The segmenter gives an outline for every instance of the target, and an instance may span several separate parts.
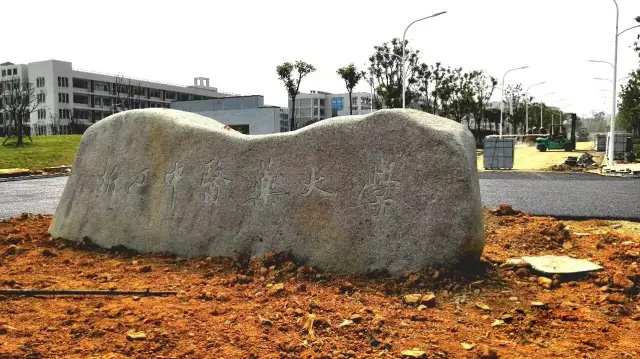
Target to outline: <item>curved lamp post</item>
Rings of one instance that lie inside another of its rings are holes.
[[[529,121],[528,112],[528,93],[530,88],[536,86],[541,85],[547,83],[545,82],[541,82],[532,85],[527,88],[526,93],[526,97],[527,101],[525,103],[525,110],[526,126],[525,133],[528,133],[528,125]]]
[[[402,72],[401,76],[402,80],[402,107],[404,110],[405,106],[405,78],[405,39],[407,30],[415,23],[424,20],[438,16],[446,13],[446,11],[442,11],[423,18],[418,19],[410,23],[405,29],[403,34],[402,43],[402,59],[401,66]]]
[[[617,96],[616,88],[617,76],[617,69],[618,47],[618,37],[625,32],[634,28],[640,27],[640,25],[633,26],[619,32],[619,7],[617,1],[613,0],[616,8],[615,42],[614,58],[613,69],[613,75],[612,108],[612,115],[610,127],[610,134],[609,147],[607,150],[609,164],[614,164],[615,132],[615,127]]]
[[[528,66],[524,66],[517,68],[511,69],[505,72],[503,76],[502,83],[502,97],[500,111],[500,121],[499,136],[502,137],[503,127],[503,120],[504,100],[504,84],[506,75],[510,72],[514,71],[528,68]]]

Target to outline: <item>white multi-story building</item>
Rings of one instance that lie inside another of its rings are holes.
[[[296,98],[295,115],[296,121],[300,126],[319,121],[328,118],[339,116],[350,115],[349,106],[349,93],[339,94],[332,94],[327,92],[317,91],[312,91],[309,93],[300,93]],[[351,105],[353,115],[360,115],[369,113],[373,111],[371,93],[361,92],[354,92],[352,95]],[[291,99],[289,99],[289,109],[293,105]]]
[[[3,78],[18,76],[23,81],[29,81],[35,89],[38,99],[42,104],[39,111],[33,112],[25,125],[29,126],[32,134],[49,134],[53,124],[59,125],[63,133],[69,132],[71,122],[88,126],[114,113],[124,109],[147,108],[169,108],[172,101],[180,101],[199,100],[232,96],[229,94],[221,93],[214,87],[209,87],[209,78],[195,77],[193,86],[182,86],[101,73],[85,71],[72,68],[72,62],[58,61],[57,59],[16,65],[8,62],[0,65],[0,73]]]
[[[251,95],[249,96],[233,96],[222,98],[187,101],[180,101],[172,102],[170,106],[173,109],[196,113],[203,116],[212,118],[219,122],[245,134],[257,135],[260,134],[268,134],[288,131],[288,109],[275,106],[264,106],[264,97],[260,95]]]

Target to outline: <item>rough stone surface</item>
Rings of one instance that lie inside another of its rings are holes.
[[[241,254],[262,256],[269,251],[289,251],[301,262],[338,272],[362,272],[385,269],[395,274],[431,267],[450,266],[479,259],[484,244],[483,221],[476,165],[475,142],[469,131],[456,122],[414,110],[382,110],[369,115],[332,118],[291,133],[251,136],[240,134],[211,119],[180,111],[154,109],[121,112],[95,124],[84,134],[73,168],[50,229],[51,235],[79,241],[86,237],[104,247],[122,245],[142,252],[169,251],[184,256],[230,256]]]

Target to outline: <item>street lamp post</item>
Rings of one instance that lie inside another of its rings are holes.
[[[541,100],[540,107],[540,131],[542,131],[543,127],[543,104]],[[555,92],[550,92],[548,93],[543,95],[543,97],[545,97],[549,95],[555,94]]]
[[[506,75],[510,72],[514,71],[528,68],[528,66],[525,66],[517,68],[511,69],[505,72],[503,76],[501,88],[502,87],[501,93],[502,91],[502,97],[500,111],[500,121],[499,136],[502,137],[503,127],[503,120],[504,100],[504,84]]]
[[[410,23],[405,29],[402,40],[402,57],[401,68],[402,74],[401,72],[402,86],[402,108],[404,109],[406,104],[405,101],[405,86],[406,86],[405,82],[406,78],[405,73],[405,39],[407,30],[415,23],[424,20],[441,15],[446,13],[446,11],[442,11],[423,18],[418,19]]]
[[[610,127],[609,147],[607,152],[608,154],[608,160],[610,165],[614,164],[615,142],[615,124],[617,97],[616,85],[617,77],[617,69],[618,47],[618,37],[625,32],[634,28],[640,27],[640,25],[633,26],[619,32],[619,7],[617,1],[613,0],[616,7],[616,15],[615,38],[614,57],[613,70],[613,74],[612,115]]]
[[[525,133],[528,133],[528,125],[529,121],[528,112],[528,100],[529,102],[528,95],[529,89],[532,87],[544,84],[547,82],[539,82],[541,83],[534,84],[528,87],[526,91],[525,111],[526,125]]]

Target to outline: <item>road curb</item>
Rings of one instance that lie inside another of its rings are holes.
[[[60,173],[56,174],[48,174],[36,175],[22,176],[10,177],[0,178],[0,183],[7,182],[18,181],[35,179],[50,178],[58,177],[69,176],[69,173]]]

